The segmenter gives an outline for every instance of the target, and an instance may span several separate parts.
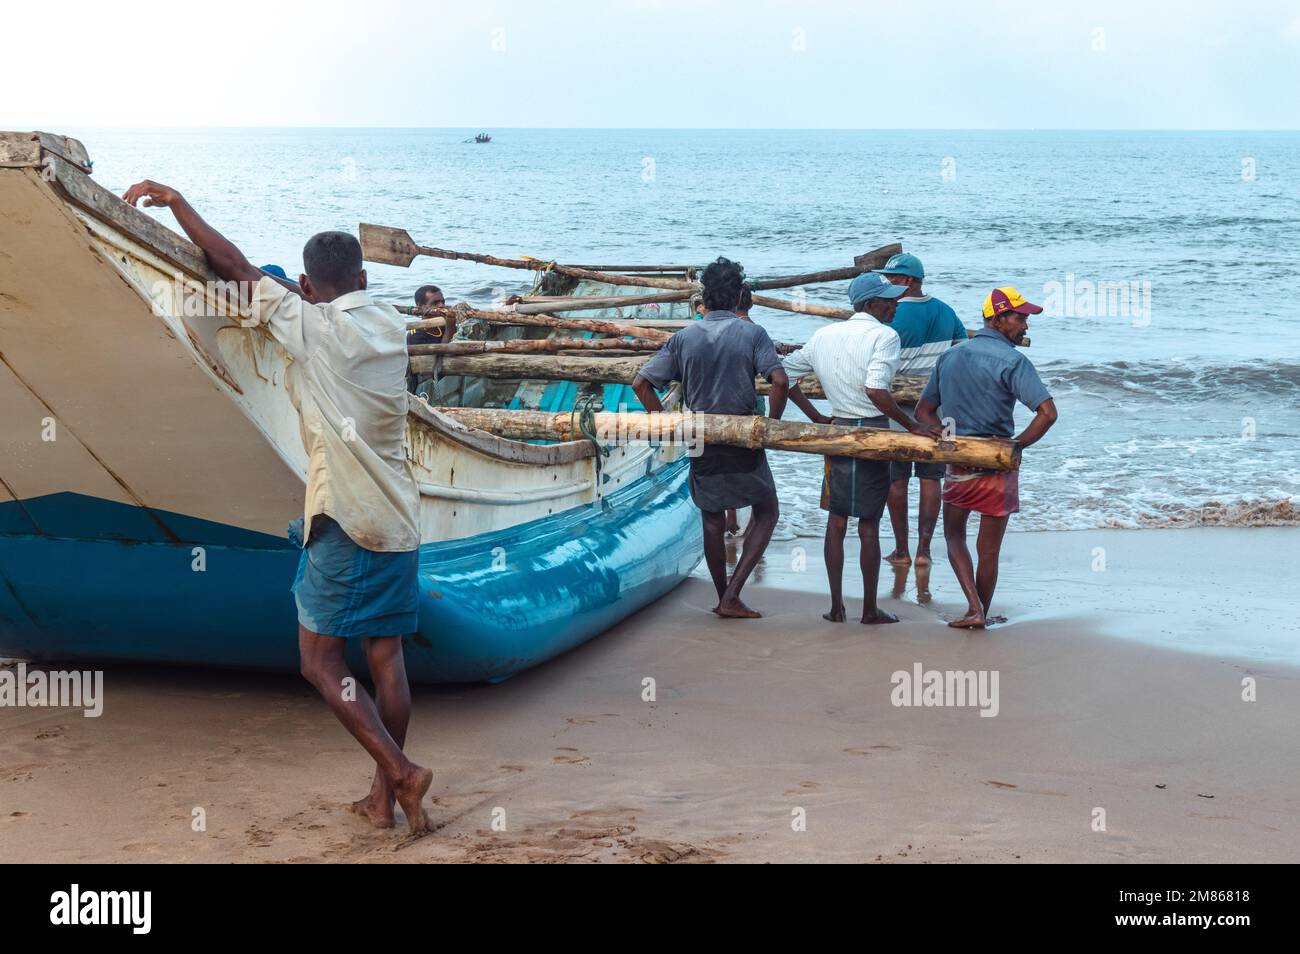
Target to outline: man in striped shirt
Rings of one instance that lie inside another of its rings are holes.
[[[899,336],[889,327],[903,289],[873,272],[857,276],[849,286],[849,299],[856,313],[849,319],[820,328],[805,345],[782,362],[792,383],[814,371],[832,407],[833,418],[820,414],[794,382],[789,391],[790,398],[815,422],[885,429],[892,418],[910,432],[939,437],[939,427],[919,423],[901,409],[889,391],[900,354]],[[828,513],[824,552],[831,592],[831,608],[822,617],[836,623],[847,619],[842,594],[844,544],[849,518],[857,518],[861,544],[860,562],[864,584],[863,624],[896,623],[897,617],[878,608],[876,593],[880,563],[879,524],[889,490],[889,462],[843,457],[826,457],[821,504]],[[779,419],[784,411],[785,396],[773,391],[771,417]]]
[[[940,354],[967,338],[966,329],[951,307],[923,291],[924,269],[916,255],[901,253],[892,257],[880,271],[891,282],[905,289],[891,326],[900,339],[900,359],[896,373],[928,379]],[[945,471],[945,465],[916,462],[915,472],[920,484],[916,566],[929,566],[931,541],[938,521],[941,494],[940,483]],[[895,540],[895,550],[883,558],[898,568],[911,564],[908,540],[908,487],[913,471],[913,462],[893,461],[890,466],[890,484],[888,507]],[[904,407],[908,413],[915,414],[915,404]]]

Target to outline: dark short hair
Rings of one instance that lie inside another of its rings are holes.
[[[719,310],[730,311],[737,307],[744,284],[745,276],[743,266],[724,257],[719,257],[705,268],[701,276],[704,305],[708,311]]]
[[[328,231],[316,234],[309,239],[303,250],[303,263],[308,278],[334,289],[344,288],[355,282],[363,267],[361,246],[357,239],[349,233],[340,231]]]
[[[747,312],[753,308],[753,297],[750,289],[747,285],[742,288],[738,302],[736,306],[737,311]]]
[[[414,296],[416,306],[423,306],[426,297],[436,294],[441,295],[442,291],[437,285],[424,285],[417,289]]]

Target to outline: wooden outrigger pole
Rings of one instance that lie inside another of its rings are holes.
[[[644,413],[602,412],[581,420],[578,414],[468,408],[438,408],[438,412],[466,425],[516,440],[545,439],[569,441],[595,436],[597,441],[718,444],[877,460],[902,460],[948,464],[993,470],[1011,470],[1019,467],[1020,447],[1010,439],[979,437],[954,437],[937,440],[900,431],[774,420],[770,418],[679,412]]]
[[[486,353],[474,355],[414,356],[410,359],[411,371],[418,373],[432,373],[440,360],[440,373],[444,375],[464,375],[503,380],[517,379],[590,383],[631,384],[642,366],[650,359],[651,355],[629,356],[587,356]],[[891,391],[898,403],[917,403],[926,380],[917,376],[895,376]],[[800,380],[800,390],[809,398],[824,398],[824,392],[814,374]],[[760,395],[770,394],[770,384],[764,380],[756,379],[756,388]]]

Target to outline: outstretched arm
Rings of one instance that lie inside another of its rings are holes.
[[[908,432],[922,436],[937,438],[942,436],[942,429],[922,420],[915,420],[911,417],[898,405],[896,400],[888,389],[875,388],[866,388],[866,395],[881,412],[904,427]]]
[[[814,423],[825,424],[832,423],[832,418],[821,413],[802,390],[797,383],[790,386],[788,393],[789,400],[793,403]],[[772,416],[778,418],[782,417],[776,411],[774,403],[772,409]]]
[[[178,223],[188,236],[204,253],[214,272],[224,281],[248,282],[255,285],[265,274],[250,263],[238,248],[202,219],[184,197],[176,190],[151,180],[144,180],[130,187],[124,195],[124,200],[133,206],[143,197],[146,207],[165,207],[171,209]]]

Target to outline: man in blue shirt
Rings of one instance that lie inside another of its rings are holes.
[[[900,338],[901,352],[897,374],[928,378],[940,354],[968,338],[966,328],[949,305],[923,291],[924,268],[918,256],[900,253],[891,257],[880,271],[891,283],[906,287],[891,326]],[[916,566],[921,567],[931,564],[930,547],[940,510],[940,480],[944,475],[944,464],[916,462],[915,472],[920,484]],[[895,461],[890,464],[889,514],[895,540],[895,549],[883,558],[897,568],[911,564],[908,542],[908,487],[913,471],[913,462]],[[903,405],[905,411],[914,415],[915,406]]]
[[[1014,432],[1013,409],[1018,401],[1037,413],[1030,423],[1014,440],[1023,448],[1038,442],[1057,419],[1055,404],[1029,359],[1015,347],[1027,334],[1028,315],[1042,313],[1042,308],[1025,300],[1012,286],[994,289],[984,302],[985,327],[967,342],[940,355],[917,407],[917,418],[924,422],[942,426],[939,411],[959,436],[987,436],[1011,438]],[[1019,510],[1018,471],[984,471],[950,465],[947,470],[942,492],[945,539],[950,562],[969,605],[965,615],[947,624],[959,628],[980,628],[1005,619],[988,615],[997,581],[1000,547],[1010,514]],[[982,514],[977,539],[978,569],[974,568],[966,543],[967,522],[972,509]]]

